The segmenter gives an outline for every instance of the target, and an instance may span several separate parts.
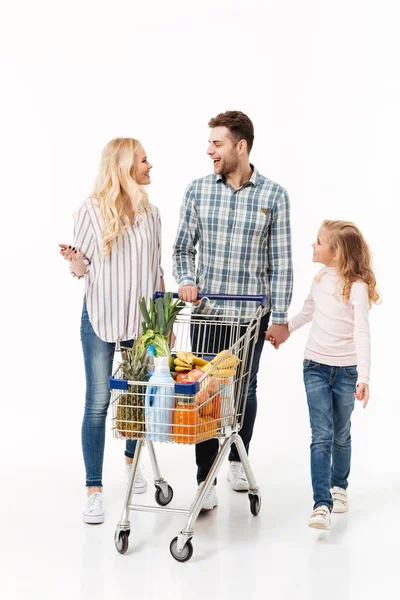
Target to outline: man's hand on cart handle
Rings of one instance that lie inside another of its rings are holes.
[[[187,286],[180,287],[178,290],[178,294],[179,298],[185,302],[190,302],[196,304],[200,303],[197,299],[199,292],[198,287],[194,286],[187,285]]]
[[[282,325],[272,324],[265,333],[265,339],[273,345],[276,350],[280,348],[278,347],[285,342],[286,342],[290,335],[289,330],[287,324]]]

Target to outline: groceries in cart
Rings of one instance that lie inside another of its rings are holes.
[[[200,377],[204,372],[208,372],[214,364],[214,374],[218,374],[219,378],[234,376],[236,367],[239,361],[238,357],[233,355],[227,350],[223,350],[210,361],[204,359],[185,352],[177,352],[177,356],[174,360],[175,370],[178,373],[185,374],[189,380],[196,380],[193,376],[193,371],[199,372]],[[183,376],[181,380],[186,379]],[[219,362],[221,358],[223,362]]]
[[[131,385],[126,391],[120,394],[116,408],[116,429],[122,432],[125,439],[139,439],[144,437],[145,426],[144,409],[144,404],[143,400],[146,387],[138,382],[147,382],[150,362],[150,355],[147,351],[146,347],[136,340],[132,348],[121,349],[122,360],[119,371],[120,379],[128,381],[136,381],[134,388]]]
[[[222,434],[226,426],[231,425],[234,417],[234,389],[236,370],[241,360],[227,348],[214,356],[203,357],[193,352],[170,350],[171,334],[176,317],[185,305],[178,301],[173,304],[170,293],[150,302],[149,311],[143,298],[140,304],[144,318],[143,332],[131,349],[122,349],[122,363],[114,379],[120,380],[122,388],[113,394],[114,426],[118,437],[139,439],[144,437],[152,441],[158,441],[193,444]],[[150,371],[154,355],[154,374]]]
[[[171,385],[174,385],[174,381],[170,373],[168,357],[155,357],[155,368],[154,373],[150,376],[145,395],[145,422],[146,438],[156,441],[169,441],[172,431],[172,421],[171,416],[172,412],[175,407],[175,400],[173,394],[170,393]]]
[[[142,335],[138,338],[138,342],[146,348],[151,344],[155,350],[157,356],[166,356],[170,357],[170,349],[169,345],[175,321],[181,310],[185,307],[185,303],[180,300],[173,302],[173,294],[167,291],[163,296],[156,299],[157,300],[150,299],[149,309],[147,309],[146,302],[143,297],[139,303],[140,309],[143,316],[142,329]]]
[[[144,359],[143,365],[148,365],[148,356],[140,353],[140,345],[135,344],[132,349],[122,350],[125,361],[114,377],[114,382],[119,380],[124,389],[114,390],[113,404],[114,410],[114,426],[120,438],[146,438],[150,440],[190,444],[198,443],[222,433],[222,429],[231,423],[234,416],[234,389],[236,368],[241,361],[227,350],[214,362],[217,358],[206,362],[201,369],[196,367],[180,373],[170,369],[168,357],[154,357],[155,372],[149,377],[145,366],[139,367],[139,355]],[[172,362],[175,366],[176,357],[172,356]],[[230,367],[223,366],[229,362]],[[128,368],[125,363],[132,366]]]

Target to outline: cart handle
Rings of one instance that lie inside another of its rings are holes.
[[[263,308],[265,307],[268,301],[268,295],[242,295],[220,294],[198,294],[198,299],[206,298],[212,300],[230,300],[234,301],[255,302],[259,302]],[[153,296],[153,301],[160,297],[164,297],[164,292],[155,292]],[[177,293],[173,293],[173,298],[177,298],[179,297]]]

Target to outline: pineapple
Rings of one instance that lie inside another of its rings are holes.
[[[128,392],[121,394],[118,400],[116,426],[123,438],[134,439],[144,438],[145,433],[145,417],[144,400],[146,387],[139,384],[128,385]],[[144,347],[136,341],[132,348],[127,348],[122,350],[122,362],[120,366],[121,378],[133,382],[147,381],[147,374],[149,359],[145,346]]]

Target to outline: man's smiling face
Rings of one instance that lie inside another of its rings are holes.
[[[232,135],[228,128],[220,126],[222,127],[216,127],[210,130],[210,138],[207,153],[213,161],[214,173],[227,176],[238,168],[239,162],[239,154],[237,144],[232,138]]]

